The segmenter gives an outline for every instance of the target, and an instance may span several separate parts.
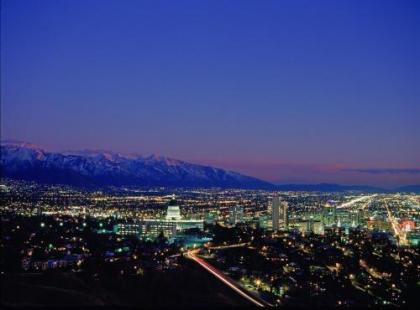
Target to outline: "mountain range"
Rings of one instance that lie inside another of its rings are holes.
[[[1,144],[0,172],[2,177],[31,181],[49,184],[65,184],[85,187],[94,186],[156,186],[179,187],[210,187],[277,190],[282,191],[309,191],[332,192],[357,191],[364,192],[413,192],[420,193],[420,185],[411,185],[389,190],[376,187],[359,185],[351,186],[324,183],[318,184],[294,184],[276,185],[259,179],[234,172],[208,166],[194,164],[179,160],[157,155],[144,156],[140,155],[126,155],[105,151],[93,151],[89,150],[70,152],[48,152],[37,146],[29,143],[6,141]]]
[[[154,155],[147,156],[133,155],[124,155],[116,153],[101,151],[83,151],[58,153],[48,152],[32,144],[26,143],[6,142],[1,145],[0,171],[2,176],[17,179],[35,181],[43,183],[76,185],[81,186],[157,186],[180,187],[211,187],[234,188],[254,188],[269,189],[274,186],[268,182],[234,172],[208,166],[193,164],[166,157]]]

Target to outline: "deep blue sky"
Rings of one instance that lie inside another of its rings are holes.
[[[91,148],[148,154],[153,153],[232,169],[276,182],[331,182],[394,185],[420,182],[420,171],[408,173],[404,170],[387,171],[382,169],[420,168],[420,1],[388,0],[368,1],[212,1],[2,0],[1,20],[1,121],[2,139],[17,139],[31,142],[52,150]],[[348,169],[377,169],[375,173]]]

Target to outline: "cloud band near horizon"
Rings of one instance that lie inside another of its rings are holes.
[[[408,168],[404,169],[392,168],[367,168],[361,169],[350,168],[346,169],[342,169],[342,171],[347,172],[354,172],[372,174],[394,174],[392,175],[399,174],[409,174],[411,175],[420,174],[420,168]]]

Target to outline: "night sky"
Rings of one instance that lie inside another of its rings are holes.
[[[3,0],[1,17],[1,139],[16,139],[35,143],[49,150],[103,149],[125,153],[157,154],[234,170],[277,183],[312,183],[327,182],[389,186],[420,183],[420,1],[388,0],[368,1],[209,1]]]

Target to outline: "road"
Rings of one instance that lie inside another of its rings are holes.
[[[359,202],[370,199],[376,196],[376,193],[375,195],[365,196],[359,197],[342,204],[338,206],[337,205],[337,209],[345,208],[350,207],[354,204],[358,202]]]
[[[216,277],[226,285],[232,289],[237,293],[251,302],[255,305],[261,307],[272,306],[263,300],[252,295],[244,289],[239,286],[235,281],[225,275],[220,271],[196,255],[199,250],[191,250],[186,253],[188,258],[193,260],[205,269]]]
[[[249,243],[241,243],[228,245],[216,246],[209,246],[207,247],[208,249],[217,250],[233,248],[243,247],[248,245],[251,243],[247,242]]]
[[[394,235],[399,237],[399,243],[402,245],[408,245],[408,243],[405,232],[402,231],[400,227],[398,222],[393,216],[386,201],[384,202],[387,212],[388,218],[391,224],[394,231]]]

